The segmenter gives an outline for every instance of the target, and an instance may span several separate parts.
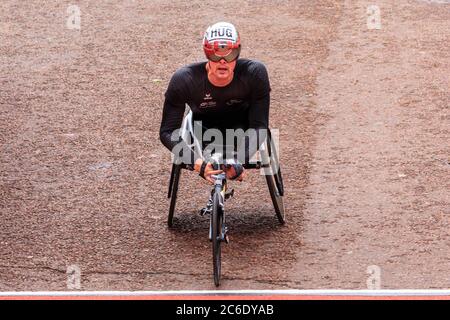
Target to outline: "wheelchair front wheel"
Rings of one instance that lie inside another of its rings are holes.
[[[213,197],[213,209],[211,215],[211,226],[212,230],[211,234],[212,238],[213,265],[213,271],[215,287],[220,285],[221,269],[221,244],[222,240],[223,218],[223,209],[220,204],[220,187],[216,187]]]

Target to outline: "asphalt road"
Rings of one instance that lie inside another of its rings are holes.
[[[78,30],[65,2],[15,1],[5,0],[0,3],[0,291],[67,290],[68,266],[81,271],[80,290],[146,290],[213,289],[210,243],[207,239],[208,219],[197,214],[208,198],[209,186],[193,173],[183,173],[174,229],[166,228],[168,205],[166,195],[170,166],[170,154],[158,141],[164,91],[173,72],[184,64],[202,60],[201,36],[209,24],[226,18],[239,27],[243,44],[242,57],[261,60],[268,67],[272,88],[271,127],[280,130],[280,152],[286,190],[287,226],[278,225],[264,180],[255,170],[243,183],[233,183],[237,196],[227,203],[230,244],[223,249],[223,281],[220,289],[368,289],[368,282],[382,289],[446,288],[450,287],[449,134],[450,5],[409,0],[377,1],[381,25],[367,23],[369,15],[377,14],[376,8],[367,11],[371,1],[233,1],[223,9],[204,1],[140,1],[78,2],[81,20]]]

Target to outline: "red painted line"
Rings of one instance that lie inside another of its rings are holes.
[[[391,296],[387,295],[373,296],[360,295],[362,296],[352,295],[347,296],[343,295],[320,296],[308,295],[252,295],[216,295],[212,296],[208,295],[128,295],[94,295],[78,296],[74,295],[54,296],[31,296],[1,296],[0,300],[193,300],[216,300],[220,301],[233,300],[315,300],[450,300],[450,296],[407,296]]]

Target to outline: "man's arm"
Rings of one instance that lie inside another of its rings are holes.
[[[194,152],[181,137],[172,137],[175,130],[180,129],[182,123],[185,110],[186,96],[185,84],[186,78],[186,73],[183,69],[179,69],[172,77],[165,95],[162,119],[160,129],[160,139],[164,146],[165,146],[173,153],[181,149],[174,150],[174,147],[178,145],[183,151],[187,151],[189,154],[178,153],[174,156],[181,156],[185,164],[189,165],[193,165],[196,159],[197,159],[201,156],[195,154]]]
[[[181,127],[182,122],[185,109],[185,105],[176,103],[171,101],[171,98],[166,96],[164,103],[162,119],[160,129],[160,139],[163,144],[167,148],[172,152],[173,148],[179,143],[179,140],[173,140],[172,137],[173,132]]]
[[[248,115],[249,125],[249,129],[255,129],[253,130],[249,130],[249,134],[244,137],[244,141],[241,142],[240,147],[238,151],[238,155],[245,154],[245,163],[249,163],[251,159],[260,148],[267,136],[267,132],[269,125],[270,90],[271,91],[269,79],[267,71],[264,65],[260,62],[254,61],[252,66],[248,69],[251,75],[252,90],[251,99]]]

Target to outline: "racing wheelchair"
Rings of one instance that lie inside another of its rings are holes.
[[[201,215],[210,215],[209,239],[212,243],[213,259],[213,268],[214,282],[217,287],[220,283],[221,267],[221,242],[228,243],[227,229],[225,222],[225,209],[224,202],[234,195],[234,189],[228,190],[227,180],[225,173],[211,176],[214,180],[214,185],[205,208],[200,210]],[[283,200],[284,190],[280,165],[275,143],[270,130],[268,130],[266,139],[260,148],[260,160],[247,163],[243,165],[245,169],[256,169],[263,170],[276,216],[281,224],[285,224],[285,212]],[[184,164],[173,161],[169,182],[168,197],[170,200],[169,212],[167,222],[170,229],[173,225],[173,220],[175,211],[179,182],[182,170],[188,167]],[[203,148],[195,137],[193,127],[193,115],[190,111],[183,120],[180,135],[182,139],[198,152],[202,154]],[[213,162],[214,169],[220,169],[219,162]]]

